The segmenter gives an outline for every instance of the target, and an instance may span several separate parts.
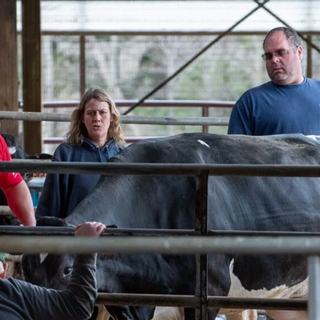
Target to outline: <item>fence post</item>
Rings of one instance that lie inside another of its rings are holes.
[[[209,117],[209,110],[208,106],[202,106],[202,117]],[[208,133],[208,125],[203,125],[202,128],[202,132],[204,133]]]
[[[308,263],[309,283],[309,287],[308,308],[308,313],[309,311],[308,319],[311,320],[320,320],[320,256],[312,256],[308,257]]]
[[[195,311],[195,320],[207,320],[208,318],[207,290],[208,284],[208,277],[207,254],[199,254],[195,256],[196,262],[196,283],[195,294],[198,299],[199,297],[199,307]],[[196,209],[195,226],[195,230],[203,236],[207,234],[208,230],[208,214],[207,210],[208,192],[208,179],[209,171],[201,171],[201,173],[196,176]]]

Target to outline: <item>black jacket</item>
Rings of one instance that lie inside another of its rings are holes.
[[[95,275],[96,267],[96,254],[89,254],[87,255],[76,255],[70,283],[65,290],[59,290],[49,289],[37,286],[18,279],[11,278],[7,280],[0,279],[0,319],[15,320],[47,320],[51,319],[58,320],[84,320],[89,318],[92,314],[97,294]]]

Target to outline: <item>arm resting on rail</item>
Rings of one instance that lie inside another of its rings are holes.
[[[12,187],[2,188],[3,191],[7,199],[8,204],[13,213],[14,213],[24,226],[35,226],[36,222],[33,204],[29,189],[26,183],[22,180],[21,182]]]

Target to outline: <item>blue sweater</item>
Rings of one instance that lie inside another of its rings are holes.
[[[86,195],[93,190],[101,175],[93,174],[80,174],[76,175],[62,174],[48,174],[45,181],[36,212],[36,217],[39,218],[43,216],[53,216],[61,218],[64,218],[69,215]],[[100,148],[95,145],[88,139],[84,138],[84,142],[81,146],[71,145],[67,143],[63,143],[58,146],[53,155],[52,161],[79,162],[107,162],[124,148],[124,146],[118,147],[113,139],[109,141],[104,147]]]
[[[301,133],[305,135],[320,135],[320,81],[308,78],[305,78],[302,84],[279,86],[271,82],[266,83],[262,85],[251,89],[245,92],[236,103],[231,113],[228,131],[229,134],[262,135]]]

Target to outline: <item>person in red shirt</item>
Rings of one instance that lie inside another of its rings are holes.
[[[20,173],[10,172],[0,172],[0,187],[6,197],[9,206],[12,211],[24,226],[35,226],[36,224],[35,214],[32,200],[31,195],[29,189],[27,185],[23,179]],[[0,161],[12,161],[8,148],[5,141],[0,134]]]

